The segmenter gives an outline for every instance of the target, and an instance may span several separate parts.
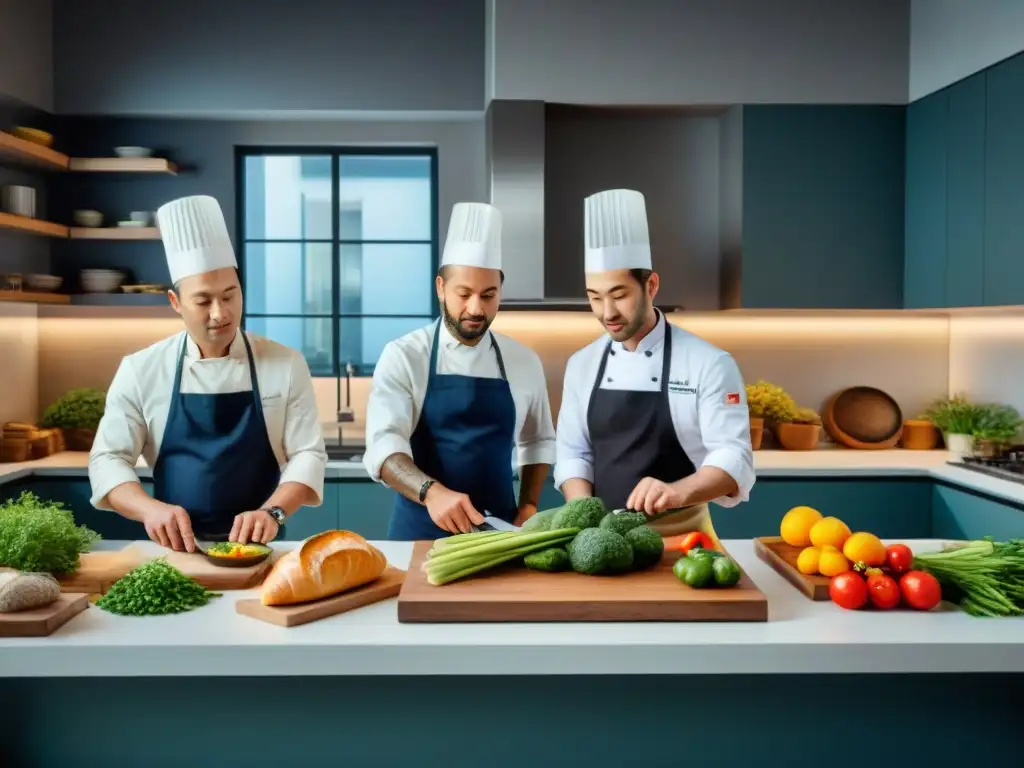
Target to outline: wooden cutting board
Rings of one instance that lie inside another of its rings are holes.
[[[51,634],[89,606],[89,595],[62,592],[57,601],[42,608],[11,613],[0,613],[0,637],[43,637]]]
[[[66,574],[58,576],[62,592],[104,595],[115,582],[146,559],[141,552],[127,548],[120,551],[103,551],[83,553],[79,559],[79,566],[75,574]]]
[[[200,553],[177,552],[160,548],[154,551],[153,547],[147,544],[140,545],[134,544],[122,550],[133,556],[141,555],[141,562],[162,558],[181,572],[209,590],[218,591],[226,591],[251,589],[261,585],[275,562],[283,555],[284,551],[275,549],[269,558],[261,563],[251,566],[242,568],[217,565]]]
[[[263,606],[259,599],[243,599],[236,602],[236,613],[284,627],[297,626],[372,604],[398,595],[406,575],[405,571],[389,566],[379,578],[370,583],[325,599],[302,604],[286,606]]]
[[[754,539],[754,546],[757,556],[769,565],[788,581],[812,600],[823,601],[830,600],[829,589],[830,579],[826,576],[801,574],[796,565],[801,548],[790,545],[783,541],[781,537],[760,537]]]
[[[587,576],[572,572],[550,573],[531,571],[522,566],[503,568],[441,586],[429,585],[420,566],[433,542],[416,542],[409,570],[399,596],[398,619],[404,623],[427,622],[580,622],[641,621],[768,621],[768,600],[744,572],[735,587],[695,589],[682,584],[671,571],[679,553],[666,553],[659,565],[647,570],[614,576]]]

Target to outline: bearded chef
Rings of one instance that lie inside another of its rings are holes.
[[[221,208],[212,196],[195,196],[174,200],[156,212],[173,287],[168,293],[171,306],[183,319],[186,330],[123,358],[107,393],[106,406],[90,455],[89,468],[93,505],[142,523],[151,539],[176,551],[194,551],[196,539],[267,543],[278,535],[287,517],[303,506],[320,506],[327,458],[309,369],[300,352],[239,329],[243,302],[235,256]],[[141,454],[153,471],[154,492],[151,498],[141,486],[134,467]]]
[[[443,318],[387,344],[375,368],[367,409],[364,464],[370,476],[397,491],[387,538],[394,540],[435,539],[472,530],[485,522],[485,513],[517,526],[536,513],[542,487],[555,456],[555,437],[543,367],[537,354],[517,341],[488,329],[499,309],[503,278],[501,255],[501,213],[492,206],[480,203],[459,203],[454,206],[435,288]],[[518,501],[514,493],[513,465],[519,466],[520,486]]]
[[[565,371],[563,397],[557,425],[557,460],[553,478],[566,499],[592,495],[600,497],[610,509],[627,508],[653,516],[649,526],[666,536],[701,529],[717,543],[706,502],[732,507],[748,499],[755,478],[744,382],[732,355],[669,322],[654,305],[660,278],[653,271],[644,196],[637,191],[618,189],[596,193],[585,200],[585,257],[586,289],[592,310],[608,332],[570,357]]]

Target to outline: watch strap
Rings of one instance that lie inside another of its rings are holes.
[[[279,525],[283,525],[286,515],[283,510],[279,506],[263,507],[262,509],[271,515]]]
[[[422,504],[425,500],[426,495],[429,489],[436,481],[432,479],[427,479],[422,485],[419,492],[419,500]]]

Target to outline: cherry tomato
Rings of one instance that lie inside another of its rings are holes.
[[[878,608],[885,610],[894,608],[899,604],[901,597],[900,589],[895,579],[885,574],[873,574],[868,576],[866,583],[871,602]]]
[[[864,606],[868,600],[868,588],[864,579],[854,571],[846,571],[833,577],[830,582],[829,591],[832,601],[845,609],[856,610]]]
[[[936,607],[941,600],[941,586],[935,577],[929,573],[922,571],[909,571],[901,577],[899,584],[903,600],[914,609],[927,611]]]
[[[912,552],[909,547],[904,544],[894,544],[887,547],[886,552],[886,564],[893,573],[900,574],[907,572],[911,569],[913,558]]]

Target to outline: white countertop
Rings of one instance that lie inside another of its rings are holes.
[[[282,628],[235,613],[234,600],[257,595],[256,591],[227,592],[208,606],[180,615],[161,617],[119,617],[92,606],[47,638],[0,639],[0,677],[129,676],[193,676],[298,675],[560,674],[917,673],[1024,672],[1024,619],[977,619],[954,610],[877,612],[844,610],[830,602],[811,601],[755,556],[751,540],[725,541],[725,546],[769,599],[769,622],[741,623],[399,624],[396,598],[303,626]],[[411,543],[375,542],[394,566],[407,568],[411,553]],[[917,551],[938,548],[940,542],[907,541]],[[129,542],[106,542],[106,547],[122,547]]]
[[[841,448],[825,448],[806,452],[774,450],[755,451],[755,469],[758,477],[794,477],[836,476],[865,477],[909,476],[938,479],[964,488],[978,491],[1012,502],[1024,504],[1024,484],[991,477],[975,471],[949,466],[950,454],[945,451],[910,451],[904,450],[860,451]],[[83,452],[64,452],[41,460],[12,464],[0,464],[0,484],[31,475],[58,477],[87,477],[88,454]],[[326,473],[328,479],[369,479],[361,461],[329,461]],[[137,470],[140,477],[149,478],[152,472],[141,460]]]

